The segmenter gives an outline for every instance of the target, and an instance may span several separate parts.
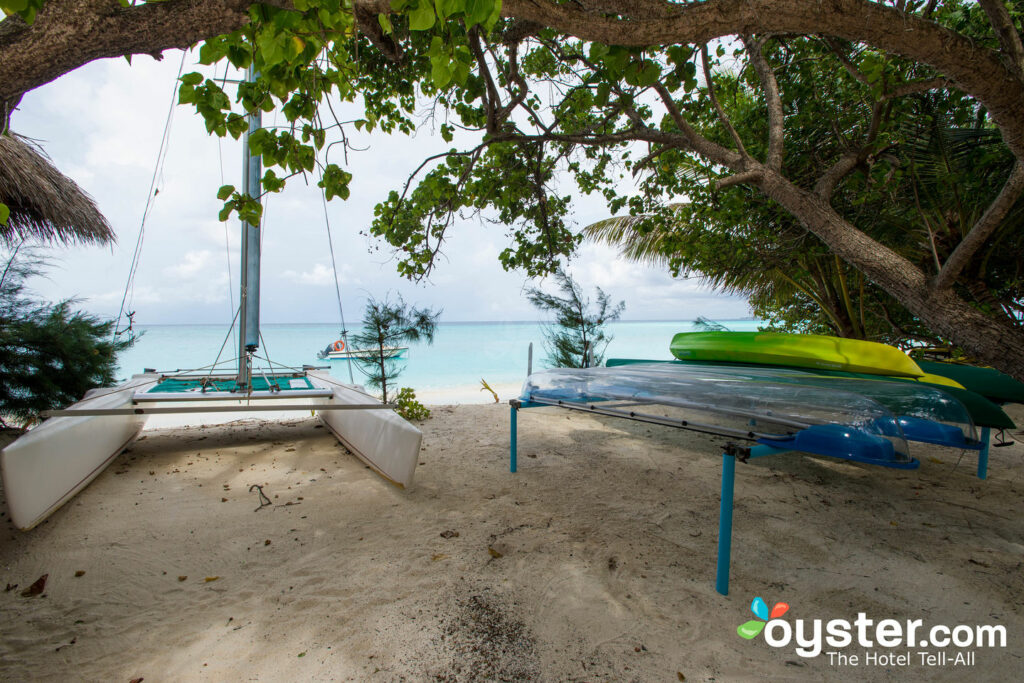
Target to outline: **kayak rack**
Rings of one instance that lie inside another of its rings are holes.
[[[871,448],[888,445],[890,451],[893,445],[883,437],[865,434],[870,439],[864,444],[853,443],[850,450],[840,453],[844,428],[836,425],[803,425],[789,420],[800,431],[783,435],[738,430],[624,409],[631,406],[673,404],[659,400],[616,403],[574,402],[531,395],[525,399],[510,400],[510,472],[517,473],[518,413],[521,409],[539,407],[555,407],[728,437],[761,442],[751,446],[741,446],[728,442],[723,449],[717,562],[714,589],[723,596],[729,593],[736,459],[747,463],[750,459],[792,452],[800,452],[839,457],[850,460],[902,469],[916,469],[920,463],[915,459],[905,462],[887,462],[859,455],[862,445],[870,456]],[[951,443],[930,442],[962,449],[978,451],[977,477],[986,480],[990,445],[990,427],[982,427],[979,441]],[[760,418],[775,422],[780,419],[761,414]],[[757,423],[755,416],[749,415],[751,427]],[[808,434],[811,438],[801,442],[803,434]],[[763,441],[777,441],[771,445]]]

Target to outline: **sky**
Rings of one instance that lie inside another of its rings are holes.
[[[46,277],[31,281],[32,290],[47,301],[76,297],[79,307],[107,318],[119,314],[181,62],[181,52],[167,52],[160,62],[147,57],[96,61],[27,94],[12,119],[12,130],[37,141],[59,169],[92,196],[113,227],[118,241],[113,247],[73,247],[47,250],[54,262]],[[524,297],[529,287],[554,288],[550,278],[542,281],[502,269],[497,256],[510,242],[502,226],[464,219],[454,225],[443,260],[428,282],[416,285],[398,275],[390,246],[363,235],[372,221],[374,205],[400,186],[425,157],[450,147],[427,125],[412,136],[349,132],[353,148],[345,168],[353,174],[350,200],[331,200],[328,207],[346,322],[359,320],[367,297],[401,296],[409,303],[443,310],[441,321],[508,321],[544,319]],[[136,325],[230,323],[237,305],[239,223],[218,221],[217,189],[225,183],[241,186],[242,144],[207,135],[201,119],[187,106],[174,106],[166,155],[145,223],[140,260],[127,308],[135,311]],[[332,323],[340,320],[321,194],[314,181],[294,177],[282,193],[270,195],[265,212],[261,296],[262,323]],[[674,279],[667,271],[626,262],[606,245],[584,244],[568,269],[590,295],[596,285],[627,306],[622,320],[736,319],[750,315],[745,300],[717,294],[692,279]],[[572,220],[577,229],[608,216],[604,203],[575,191]],[[199,70],[196,52],[185,54],[184,72]],[[275,114],[264,114],[264,125],[274,123]],[[347,115],[358,119],[358,109],[351,105]],[[565,192],[576,189],[566,177]]]

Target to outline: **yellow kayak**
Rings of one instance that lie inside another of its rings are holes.
[[[671,354],[680,360],[730,362],[796,367],[899,377],[921,378],[926,374],[911,358],[897,348],[876,342],[827,336],[761,332],[738,332],[715,331],[682,333],[675,335],[670,345]]]

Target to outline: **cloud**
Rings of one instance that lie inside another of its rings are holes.
[[[221,276],[221,264],[214,264],[213,254],[208,250],[186,252],[179,262],[164,268],[163,271],[167,276],[178,279],[191,279],[201,274],[205,275],[211,270],[217,277]]]
[[[333,271],[330,267],[322,263],[316,263],[310,270],[299,272],[292,270],[285,271],[282,275],[283,278],[291,281],[306,285],[321,286],[332,284],[334,280]]]

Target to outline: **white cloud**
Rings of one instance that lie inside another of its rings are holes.
[[[220,264],[214,265],[214,258],[212,253],[208,250],[188,251],[178,262],[164,268],[163,272],[170,278],[179,279],[192,279],[199,275],[205,276],[210,271],[220,279]]]
[[[319,286],[334,285],[334,273],[331,267],[323,263],[315,263],[311,269],[300,272],[289,270],[282,273],[282,277],[291,281],[306,285]],[[339,279],[343,279],[340,273],[339,274]]]

